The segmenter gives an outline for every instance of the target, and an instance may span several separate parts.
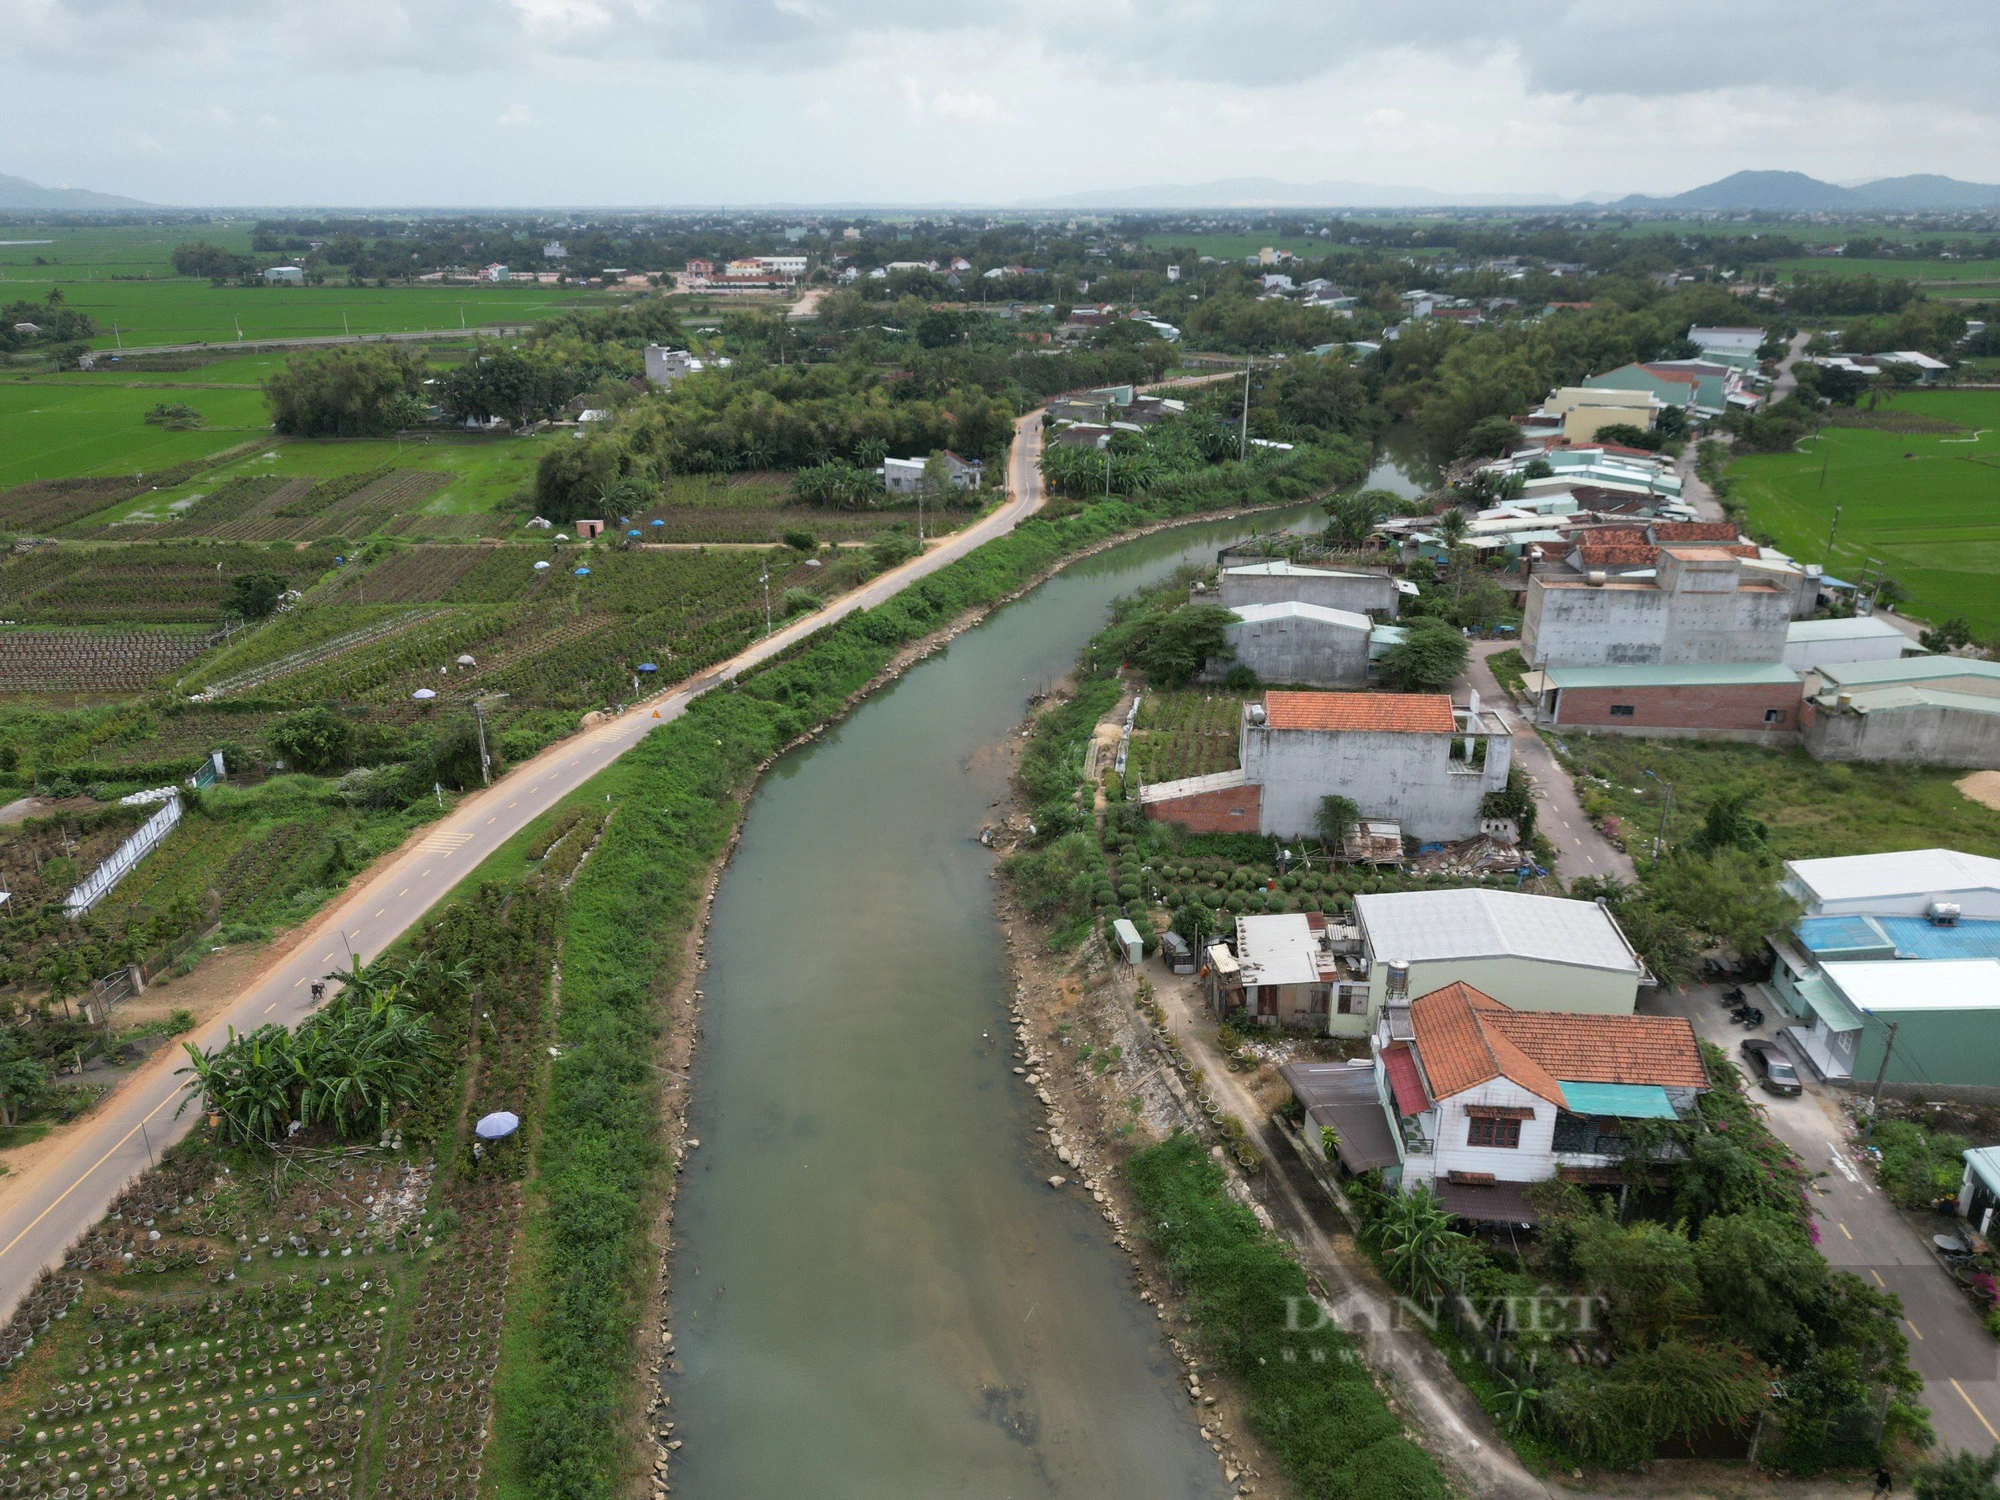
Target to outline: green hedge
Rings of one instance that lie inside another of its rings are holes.
[[[730,688],[710,692],[646,738],[593,784],[612,793],[617,811],[572,891],[566,921],[559,1061],[551,1079],[519,1296],[520,1328],[496,1387],[497,1468],[504,1487],[546,1500],[580,1500],[619,1492],[637,1458],[627,1440],[638,1328],[648,1278],[650,1201],[661,1171],[659,1075],[647,1064],[660,1034],[659,998],[678,976],[680,945],[696,919],[705,872],[722,851],[740,813],[736,798],[762,761],[803,731],[837,715],[903,645],[1016,590],[1060,558],[1150,523],[1194,512],[1197,504],[1177,498],[1102,502],[1058,519],[1032,518],[886,602],[823,630]]]
[[[1132,1157],[1123,1168],[1148,1224],[1147,1236],[1164,1261],[1175,1287],[1186,1299],[1206,1355],[1238,1383],[1253,1430],[1281,1461],[1294,1495],[1332,1500],[1447,1500],[1452,1491],[1430,1456],[1407,1438],[1345,1335],[1330,1327],[1303,1332],[1319,1319],[1309,1310],[1297,1318],[1287,1316],[1291,1306],[1305,1308],[1309,1290],[1304,1273],[1286,1247],[1226,1192],[1221,1170],[1194,1136],[1179,1134]]]

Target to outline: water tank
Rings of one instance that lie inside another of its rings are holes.
[[[1387,969],[1386,995],[1389,1000],[1407,1000],[1409,991],[1410,965],[1406,959],[1391,960]]]
[[[1604,586],[1607,580],[1607,574],[1602,570],[1592,570],[1586,574],[1587,585],[1596,588],[1600,588]]]
[[[1961,915],[1961,908],[1958,903],[1934,900],[1929,903],[1926,912],[1927,920],[1934,926],[1947,927],[1957,925]]]
[[[1262,725],[1266,723],[1267,717],[1264,705],[1254,703],[1247,706],[1246,713],[1249,722],[1254,725]]]
[[[1851,690],[1842,689],[1836,696],[1837,707],[1844,709],[1851,709],[1853,705],[1853,694]]]

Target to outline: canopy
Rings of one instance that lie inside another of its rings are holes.
[[[476,664],[475,658],[469,654],[460,654],[456,659],[457,664],[465,666],[470,666]]]
[[[1622,1119],[1676,1119],[1677,1115],[1664,1089],[1660,1086],[1562,1081],[1559,1085],[1568,1109],[1574,1114]]]
[[[520,1120],[513,1112],[497,1111],[480,1118],[475,1127],[475,1133],[483,1140],[498,1140],[509,1136],[519,1128]]]
[[[587,567],[579,567],[574,570],[575,576],[582,577],[589,577],[591,570]]]
[[[437,696],[434,690],[423,688],[414,691],[411,696],[414,700],[425,701],[433,699]]]
[[[663,519],[654,518],[649,524],[653,527],[663,527],[664,523]]]
[[[533,564],[534,570],[539,571],[547,570],[551,566],[549,562],[545,560],[538,560]]]
[[[647,674],[656,673],[658,669],[656,664],[648,662],[639,664],[636,669],[638,673]]]
[[[636,528],[628,529],[627,536],[635,538],[640,537],[642,534],[640,530]]]

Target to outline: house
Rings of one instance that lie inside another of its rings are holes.
[[[1868,661],[1899,661],[1905,657],[1926,654],[1916,641],[1886,618],[1875,615],[1860,615],[1844,618],[1794,620],[1788,628],[1783,661],[1787,667],[1802,673],[1826,666]]]
[[[1222,567],[1212,600],[1232,609],[1255,604],[1297,602],[1331,610],[1363,614],[1382,621],[1396,618],[1401,594],[1389,572],[1314,567],[1281,560]]]
[[[1946,906],[1957,919],[2000,922],[2000,859],[1940,848],[1785,861],[1781,887],[1800,904],[1805,917],[1855,916],[1928,918]]]
[[[1965,1168],[1957,1203],[1958,1212],[1980,1235],[1992,1238],[1996,1207],[2000,1207],[2000,1145],[1968,1149],[1963,1154]]]
[[[509,267],[498,263],[487,265],[479,274],[479,279],[494,283],[505,283],[509,278]]]
[[[1523,675],[1524,687],[1532,697],[1535,722],[1583,731],[1734,740],[1750,743],[1787,743],[1799,732],[1804,688],[1798,675],[1779,661],[1643,663],[1590,666],[1550,666]]]
[[[1233,660],[1212,662],[1208,674],[1217,680],[1233,667],[1247,667],[1262,682],[1328,687],[1365,687],[1369,680],[1373,623],[1366,615],[1295,601],[1235,606],[1236,621],[1222,632],[1234,653]]]
[[[1808,683],[1802,728],[1804,746],[1816,759],[1975,767],[2000,765],[2000,663],[1943,655],[1925,655],[1894,660],[1854,661],[1819,665]]]
[[[1319,913],[1238,916],[1231,963],[1212,962],[1206,966],[1205,981],[1211,1010],[1219,1018],[1238,1012],[1245,1023],[1325,1033],[1330,1015],[1365,1017],[1368,1001],[1366,974],[1356,961],[1352,929],[1341,928]]]
[[[1815,972],[1797,980],[1787,1003],[1802,1020],[1783,1032],[1819,1076],[1831,1083],[1849,1082],[1866,1089],[1877,1079],[1935,1098],[1943,1090],[1966,1089],[1989,1095],[2000,1078],[2000,957],[1981,956],[1913,961],[1883,960],[1821,963]],[[1974,925],[1999,930],[2000,922]]]
[[[1603,429],[1614,426],[1634,426],[1644,430],[1652,428],[1666,404],[1650,393],[1619,389],[1592,389],[1585,387],[1564,387],[1551,391],[1533,417],[1559,421],[1562,438],[1571,443],[1591,443]]]
[[[1674,544],[1658,548],[1653,577],[1611,578],[1606,570],[1590,569],[1581,576],[1531,576],[1524,599],[1521,652],[1532,667],[1781,661],[1798,589],[1787,564],[1785,577],[1764,566],[1754,547]]]
[[[1483,796],[1505,788],[1512,752],[1512,735],[1499,717],[1483,711],[1475,693],[1466,708],[1456,707],[1447,695],[1269,691],[1263,701],[1244,704],[1239,722],[1239,769],[1141,787],[1139,798],[1146,816],[1208,832],[1255,832],[1287,838],[1315,830],[1322,798],[1336,794],[1354,800],[1364,817],[1393,820],[1420,841],[1461,839],[1479,832]]]
[[[568,252],[564,243],[558,240],[551,240],[544,243],[542,254],[545,260],[560,261],[568,258]]]
[[[925,458],[886,458],[880,472],[886,490],[893,494],[917,494],[921,489],[929,461]],[[948,482],[959,490],[977,490],[982,486],[983,466],[980,462],[964,460],[947,449],[934,456],[942,461]]]
[[[294,265],[283,265],[267,268],[262,272],[263,278],[268,284],[285,284],[302,285],[304,281],[304,273],[301,267]]]
[[[686,351],[658,345],[648,345],[644,351],[645,377],[657,385],[670,386],[680,379],[703,368],[703,362]]]
[[[1629,1016],[1635,1008],[1638,987],[1653,981],[1609,909],[1599,903],[1485,887],[1470,888],[1366,894],[1354,898],[1362,961],[1368,974],[1371,1016],[1378,1013],[1392,990],[1418,994],[1462,980],[1518,1009]]]
[[[1293,278],[1280,272],[1262,275],[1259,281],[1264,292],[1290,292],[1295,289]]]
[[[1716,419],[1731,407],[1732,398],[1742,393],[1741,371],[1729,365],[1697,360],[1693,361],[1657,361],[1625,365],[1603,374],[1587,377],[1583,383],[1586,389],[1627,392],[1635,396],[1649,396],[1666,406],[1678,407],[1693,417]]]
[[[1873,377],[1895,366],[1914,370],[1919,384],[1936,384],[1950,369],[1950,364],[1918,351],[1896,351],[1865,355],[1838,355],[1821,357],[1814,361],[1821,366],[1864,377]]]
[[[1403,1190],[1428,1186],[1452,1215],[1476,1222],[1530,1224],[1537,1219],[1522,1189],[1555,1179],[1586,1183],[1615,1181],[1630,1154],[1633,1121],[1672,1121],[1689,1115],[1710,1083],[1692,1024],[1680,1017],[1522,1012],[1468,983],[1455,982],[1410,999],[1401,995],[1387,1004],[1371,1038],[1381,1097],[1394,1118]]]
[[[1758,351],[1768,336],[1763,328],[1740,326],[1708,326],[1694,325],[1688,330],[1687,337],[1706,359],[1736,364],[1743,368],[1755,368]]]
[[[1046,416],[1050,422],[1075,422],[1101,424],[1106,420],[1109,403],[1106,399],[1078,396],[1056,398],[1047,403]]]

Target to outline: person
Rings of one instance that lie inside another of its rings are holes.
[[[1887,1496],[1891,1493],[1893,1486],[1893,1479],[1886,1465],[1878,1465],[1874,1478],[1874,1485],[1875,1493],[1879,1496]]]
[[[310,987],[310,992],[312,1003],[317,1004],[324,998],[325,986],[323,982],[314,982]]]

